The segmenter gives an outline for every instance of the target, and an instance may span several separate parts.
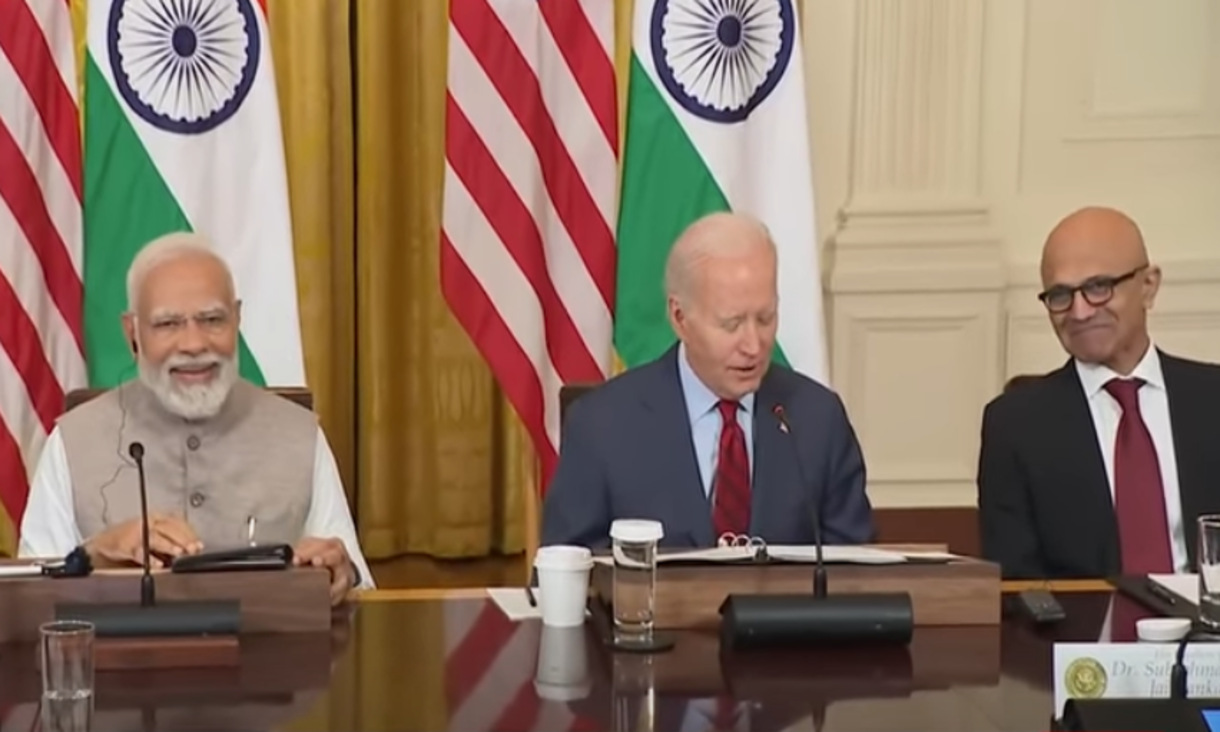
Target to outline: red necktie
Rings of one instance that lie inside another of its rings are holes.
[[[738,401],[721,401],[717,404],[722,420],[717,462],[713,485],[713,523],[717,537],[730,533],[740,535],[748,535],[750,520],[750,473],[744,433],[737,419]]]
[[[1149,617],[1153,617],[1157,614],[1143,607],[1140,603],[1131,598],[1115,593],[1111,601],[1110,624],[1110,639],[1102,639],[1102,642],[1132,642],[1137,640],[1138,636],[1136,628],[1137,621]]]
[[[1146,575],[1152,573],[1172,573],[1173,569],[1161,472],[1153,440],[1141,416],[1137,391],[1146,383],[1140,379],[1125,380],[1112,379],[1104,387],[1119,403],[1122,411],[1115,442],[1114,463],[1114,495],[1122,557],[1122,570],[1124,574]]]

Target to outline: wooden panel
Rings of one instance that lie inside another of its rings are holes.
[[[233,668],[241,665],[241,649],[238,637],[233,635],[218,636],[106,637],[95,638],[93,645],[94,667],[96,671],[119,671],[165,669]],[[41,669],[41,653],[35,653],[35,668]]]
[[[308,410],[313,411],[313,400],[312,393],[309,389],[302,387],[267,387],[269,391],[291,401]],[[65,412],[70,411],[76,407],[104,393],[107,389],[97,388],[81,388],[70,391],[65,397]]]
[[[970,558],[941,564],[853,565],[829,565],[827,571],[830,592],[907,592],[911,595],[915,626],[994,625],[1000,622],[1000,574],[998,565]],[[773,594],[805,593],[812,591],[812,566],[805,564],[759,564],[684,566],[662,565],[658,567],[655,615],[657,627],[671,629],[715,629],[720,623],[719,609],[727,596],[734,593]],[[594,565],[591,581],[594,593],[609,602],[612,595],[613,567],[599,562]]]
[[[981,553],[978,529],[977,509],[973,507],[928,507],[922,508],[874,509],[874,519],[878,534],[877,543],[947,543],[949,552],[961,555],[978,557]]]
[[[331,608],[329,596],[329,574],[325,569],[301,568],[281,571],[179,574],[163,571],[155,572],[158,600],[239,600],[242,608],[242,633],[325,632],[331,628]],[[38,639],[38,626],[53,617],[56,603],[138,603],[141,571],[137,570],[100,570],[87,577],[57,579],[41,577],[0,579],[0,643],[32,641]]]

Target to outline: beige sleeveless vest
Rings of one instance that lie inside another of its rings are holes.
[[[255,539],[260,543],[295,543],[301,538],[311,502],[318,428],[315,415],[309,410],[242,380],[237,381],[219,415],[192,423],[165,411],[152,391],[134,379],[79,406],[59,418],[73,489],[76,520],[82,536],[88,539],[102,530],[140,516],[138,473],[127,449],[133,441],[143,442],[149,511],[182,515],[203,541],[205,551],[247,545],[248,518],[255,518]]]

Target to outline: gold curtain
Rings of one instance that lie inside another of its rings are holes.
[[[537,473],[534,453],[525,430],[496,385],[488,367],[447,308],[439,288],[439,239],[442,196],[448,2],[389,0],[270,0],[271,28],[286,147],[307,375],[356,513],[363,549],[373,560],[412,552],[450,558],[521,552],[535,533]],[[616,0],[621,102],[629,40],[631,1]]]
[[[307,374],[357,516],[363,548],[371,559],[415,552],[453,558],[523,550],[526,490],[535,482],[531,447],[517,419],[504,402],[485,363],[448,310],[439,290],[438,263],[442,180],[447,3],[363,0],[354,6],[332,0],[270,0],[270,16],[286,146]]]

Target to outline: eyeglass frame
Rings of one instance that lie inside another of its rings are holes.
[[[1075,295],[1079,292],[1086,302],[1093,307],[1100,307],[1106,304],[1113,298],[1115,290],[1120,284],[1132,279],[1142,271],[1148,268],[1149,264],[1143,264],[1121,275],[1115,276],[1100,275],[1089,278],[1077,286],[1057,285],[1038,293],[1037,297],[1050,313],[1059,314],[1067,312],[1071,309],[1075,301]],[[1052,307],[1049,301],[1053,295],[1068,295],[1066,306],[1058,309]],[[1086,291],[1091,287],[1105,287],[1105,295],[1092,299]]]

